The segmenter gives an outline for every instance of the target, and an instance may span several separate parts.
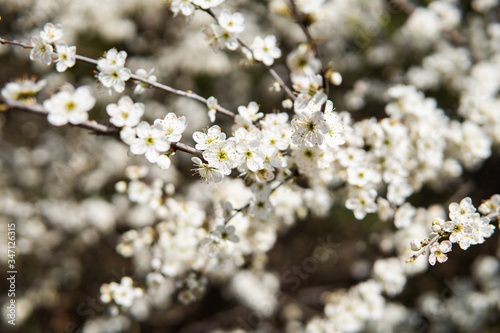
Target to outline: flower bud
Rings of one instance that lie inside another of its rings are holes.
[[[437,224],[434,224],[432,227],[432,231],[436,233],[441,233],[442,229],[441,225]]]
[[[419,251],[421,248],[421,242],[418,240],[416,239],[410,242],[410,246],[413,251]]]

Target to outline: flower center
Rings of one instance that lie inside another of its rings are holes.
[[[220,153],[219,151],[218,157],[220,161],[227,159],[227,153],[223,151],[221,151]]]

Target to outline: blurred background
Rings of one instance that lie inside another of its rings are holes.
[[[125,231],[157,223],[153,214],[130,203],[125,195],[116,192],[114,184],[124,179],[126,166],[133,164],[148,164],[140,157],[128,157],[126,145],[113,138],[100,136],[72,126],[51,127],[45,118],[18,110],[0,112],[0,199],[1,245],[5,250],[7,223],[16,222],[16,264],[18,272],[16,283],[17,324],[14,331],[23,332],[120,332],[207,332],[220,328],[258,329],[262,332],[285,331],[286,324],[294,320],[305,322],[323,313],[325,293],[350,287],[368,278],[376,258],[395,256],[396,250],[390,243],[396,229],[373,216],[357,221],[339,200],[324,217],[304,216],[281,232],[274,246],[267,254],[264,266],[280,280],[279,309],[268,318],[253,317],[254,311],[224,292],[224,285],[210,284],[201,300],[186,306],[174,301],[164,309],[153,311],[148,319],[129,322],[119,316],[114,322],[95,329],[85,324],[107,314],[107,306],[100,302],[99,289],[102,284],[120,280],[123,275],[135,278],[134,262],[118,254],[115,248]],[[181,15],[173,17],[166,2],[157,0],[2,0],[0,4],[0,36],[26,42],[48,22],[63,24],[65,42],[77,46],[77,54],[97,59],[112,47],[128,52],[127,65],[133,72],[139,68],[154,69],[159,81],[175,88],[193,91],[206,98],[214,95],[223,107],[234,110],[255,100],[266,114],[275,111],[293,113],[281,106],[285,93],[272,91],[273,79],[263,66],[246,64],[242,53],[224,50],[214,53],[204,39],[203,28],[213,20],[205,13],[199,11],[189,20]],[[400,33],[409,16],[387,1],[327,1],[319,22],[311,27],[324,60],[343,76],[341,86],[331,86],[329,99],[333,100],[338,111],[349,110],[355,120],[385,117],[386,88],[396,83],[413,83],[419,80],[406,74],[441,46],[415,42],[410,44]],[[481,308],[481,297],[499,298],[500,282],[498,274],[492,280],[499,284],[485,286],[480,278],[472,276],[483,258],[498,258],[498,235],[464,252],[457,248],[446,262],[409,279],[403,293],[388,299],[407,308],[409,315],[400,332],[500,332],[499,308]],[[76,86],[87,84],[97,93],[97,103],[89,118],[108,125],[105,106],[118,100],[117,94],[110,95],[96,82],[93,66],[80,62],[62,74],[38,61],[29,61],[29,50],[0,44],[0,86],[25,75],[47,80],[47,86],[37,97],[42,102],[66,81]],[[284,56],[272,67],[290,84],[284,57],[305,39],[301,30],[281,10],[281,1],[227,1],[227,5],[244,13],[246,29],[241,37],[249,42],[257,35],[275,34]],[[500,159],[496,153],[483,164],[442,187],[426,186],[408,200],[416,207],[428,207],[436,203],[445,205],[469,195],[477,206],[500,189]],[[145,120],[151,121],[169,112],[186,116],[188,125],[182,141],[192,145],[191,133],[210,125],[205,104],[151,89],[142,95],[133,95],[134,101],[146,104]],[[175,166],[164,172],[153,166],[148,176],[174,185],[180,193],[199,178],[192,176],[190,156],[180,152],[172,159]],[[433,97],[450,118],[459,119],[459,95],[446,76],[442,75],[423,89],[428,97]],[[468,37],[487,29],[468,1],[450,1],[460,12],[461,31]],[[327,239],[331,240],[333,250],[310,272],[303,269],[311,255]],[[217,123],[229,134],[233,120],[217,114]],[[435,311],[423,298],[429,291],[437,301]],[[0,301],[5,302],[8,283],[2,278]],[[1,250],[2,277],[6,271],[6,252]],[[414,1],[415,5],[425,6],[433,1]],[[132,96],[133,85],[128,83],[126,93]],[[498,23],[498,8],[492,12]],[[3,330],[11,330],[10,326],[3,322]]]

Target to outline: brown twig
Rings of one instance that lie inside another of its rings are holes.
[[[118,128],[104,125],[96,122],[97,121],[86,121],[80,124],[72,125],[73,126],[79,127],[94,131],[97,134],[116,137],[118,138],[120,136],[120,132]],[[0,102],[1,101],[10,109],[16,109],[24,111],[43,116],[45,116],[49,113],[39,104],[27,104],[15,101],[7,100],[0,98]],[[191,154],[203,160],[202,152],[186,144],[179,142],[171,142],[171,148]]]
[[[208,100],[201,96],[191,91],[184,91],[176,89],[166,85],[143,78],[132,73],[130,77],[134,80],[142,82],[156,88],[188,98],[194,99],[206,104]],[[26,43],[15,40],[11,40],[0,37],[0,44],[9,44],[23,47],[24,48],[32,48],[32,45],[30,43]],[[93,65],[97,65],[98,61],[94,59],[87,57],[79,55],[75,55],[76,59]],[[221,113],[234,118],[235,117],[235,113],[220,106],[217,106],[216,110]]]

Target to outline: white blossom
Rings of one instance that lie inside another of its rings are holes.
[[[277,47],[276,43],[277,43],[275,35],[268,35],[264,39],[259,36],[255,37],[251,45],[252,52],[253,54],[253,58],[259,61],[262,61],[265,65],[270,66],[273,64],[275,59],[281,58],[281,50]]]
[[[79,87],[75,90],[70,84],[66,84],[59,92],[43,103],[44,108],[48,113],[48,120],[52,125],[59,126],[67,124],[68,122],[74,125],[80,124],[88,120],[88,112],[94,107],[96,100],[93,96],[90,87],[86,86]]]
[[[159,124],[152,126],[143,120],[137,125],[136,132],[137,137],[130,146],[130,152],[137,155],[141,155],[144,154],[147,160],[152,163],[157,163],[160,153],[168,151],[170,148],[170,143],[164,134],[163,130]]]
[[[106,111],[110,117],[110,122],[114,125],[118,127],[134,127],[138,125],[142,116],[143,116],[145,109],[144,103],[134,103],[129,96],[122,96],[117,103],[107,104]]]

